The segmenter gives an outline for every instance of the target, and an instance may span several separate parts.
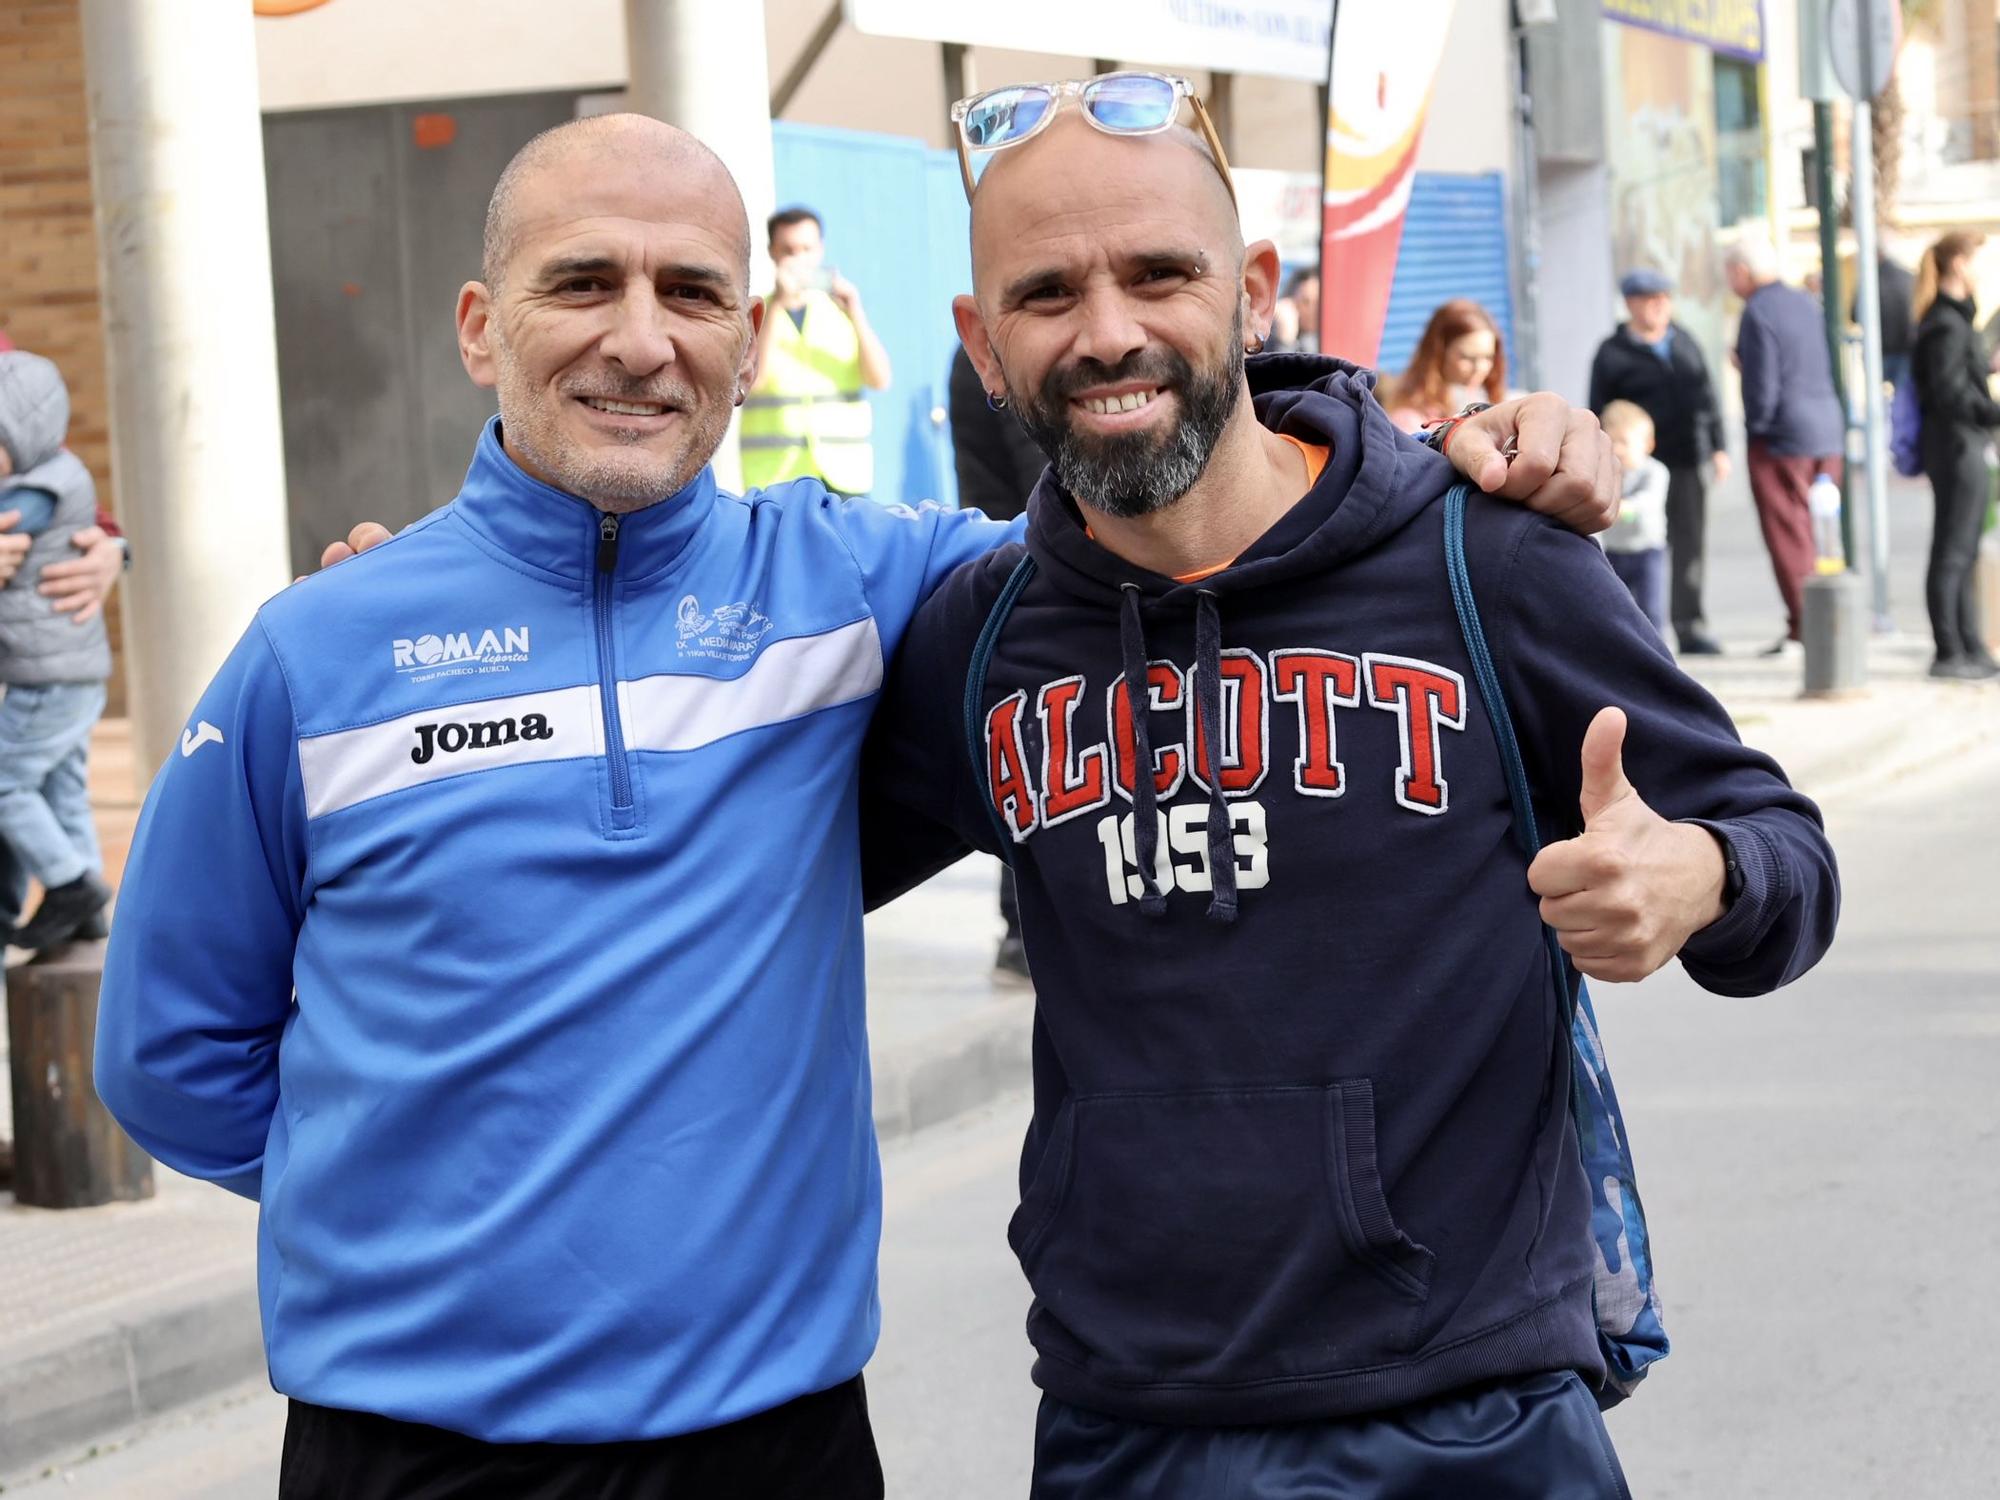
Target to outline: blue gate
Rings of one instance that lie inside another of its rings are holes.
[[[773,128],[777,197],[780,207],[803,203],[822,215],[829,263],[857,285],[870,321],[891,357],[891,389],[869,393],[874,415],[876,497],[885,500],[957,502],[947,427],[944,422],[947,371],[957,340],[949,305],[954,294],[970,290],[969,217],[953,153],[932,150],[912,139],[778,121]]]
[[[1498,324],[1513,369],[1514,361],[1511,285],[1504,181],[1501,173],[1471,175],[1416,173],[1404,227],[1378,359],[1382,371],[1396,373],[1405,368],[1431,315],[1441,303],[1465,296],[1482,304]]]

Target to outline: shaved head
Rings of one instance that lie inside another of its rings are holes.
[[[1203,138],[1191,128],[1178,124],[1151,136],[1121,137],[1096,129],[1077,111],[1064,111],[1033,139],[992,154],[978,180],[971,207],[971,244],[975,284],[993,245],[1017,234],[1024,217],[1038,221],[1101,197],[1155,196],[1155,202],[1174,205],[1202,234],[1216,263],[1240,268],[1245,248],[1236,205]]]
[[[484,228],[483,277],[460,288],[457,318],[461,358],[474,381],[497,392],[504,449],[527,473],[605,511],[624,512],[660,502],[683,490],[712,458],[754,373],[756,333],[763,309],[748,291],[750,236],[740,191],[719,157],[692,136],[646,116],[619,114],[581,119],[535,136],[507,166],[492,196]]]
[[[747,216],[735,179],[714,151],[691,134],[648,116],[628,112],[580,118],[548,129],[531,138],[506,165],[489,200],[484,226],[481,280],[497,290],[519,243],[524,201],[531,185],[581,158],[629,162],[634,167],[663,168],[702,179],[733,207],[733,221],[734,237],[739,243],[743,282],[747,287],[751,246]]]

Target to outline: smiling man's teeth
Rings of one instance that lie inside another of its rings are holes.
[[[1105,415],[1138,409],[1148,404],[1160,393],[1155,389],[1102,398],[1086,398],[1079,403],[1093,413]]]
[[[661,404],[620,402],[601,398],[585,397],[583,402],[593,408],[610,414],[648,416],[664,414],[666,408]]]

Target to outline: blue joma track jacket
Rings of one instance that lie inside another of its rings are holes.
[[[97,1060],[99,1094],[136,1140],[169,1165],[260,1201],[259,1282],[272,1382],[287,1395],[511,1442],[639,1440],[721,1425],[853,1377],[876,1344],[880,1190],[865,1039],[857,791],[860,745],[890,657],[918,605],[953,567],[1019,532],[971,514],[839,500],[811,481],[737,499],[703,474],[671,501],[615,518],[528,477],[505,453],[489,424],[458,498],[379,549],[298,583],[266,604],[202,699],[148,797],[131,853],[104,980]]]

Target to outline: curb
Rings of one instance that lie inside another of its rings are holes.
[[[1911,682],[1892,682],[1863,696],[1844,700],[1798,698],[1774,702],[1721,699],[1748,744],[1773,755],[1794,785],[1821,803],[1836,803],[1880,785],[1914,775],[1973,750],[2000,731],[2000,692]],[[1855,715],[1865,716],[1865,724],[1855,727]]]
[[[1032,992],[1026,988],[992,1001],[921,1041],[886,1047],[873,1058],[875,1128],[881,1142],[899,1139],[972,1110],[1005,1093],[1028,1087],[1031,1069]]]
[[[48,1340],[0,1366],[0,1474],[18,1483],[34,1476],[29,1470],[70,1448],[263,1373],[265,1361],[254,1272],[215,1276],[191,1286],[165,1306],[149,1307],[142,1315],[117,1319],[76,1342],[52,1347]]]

